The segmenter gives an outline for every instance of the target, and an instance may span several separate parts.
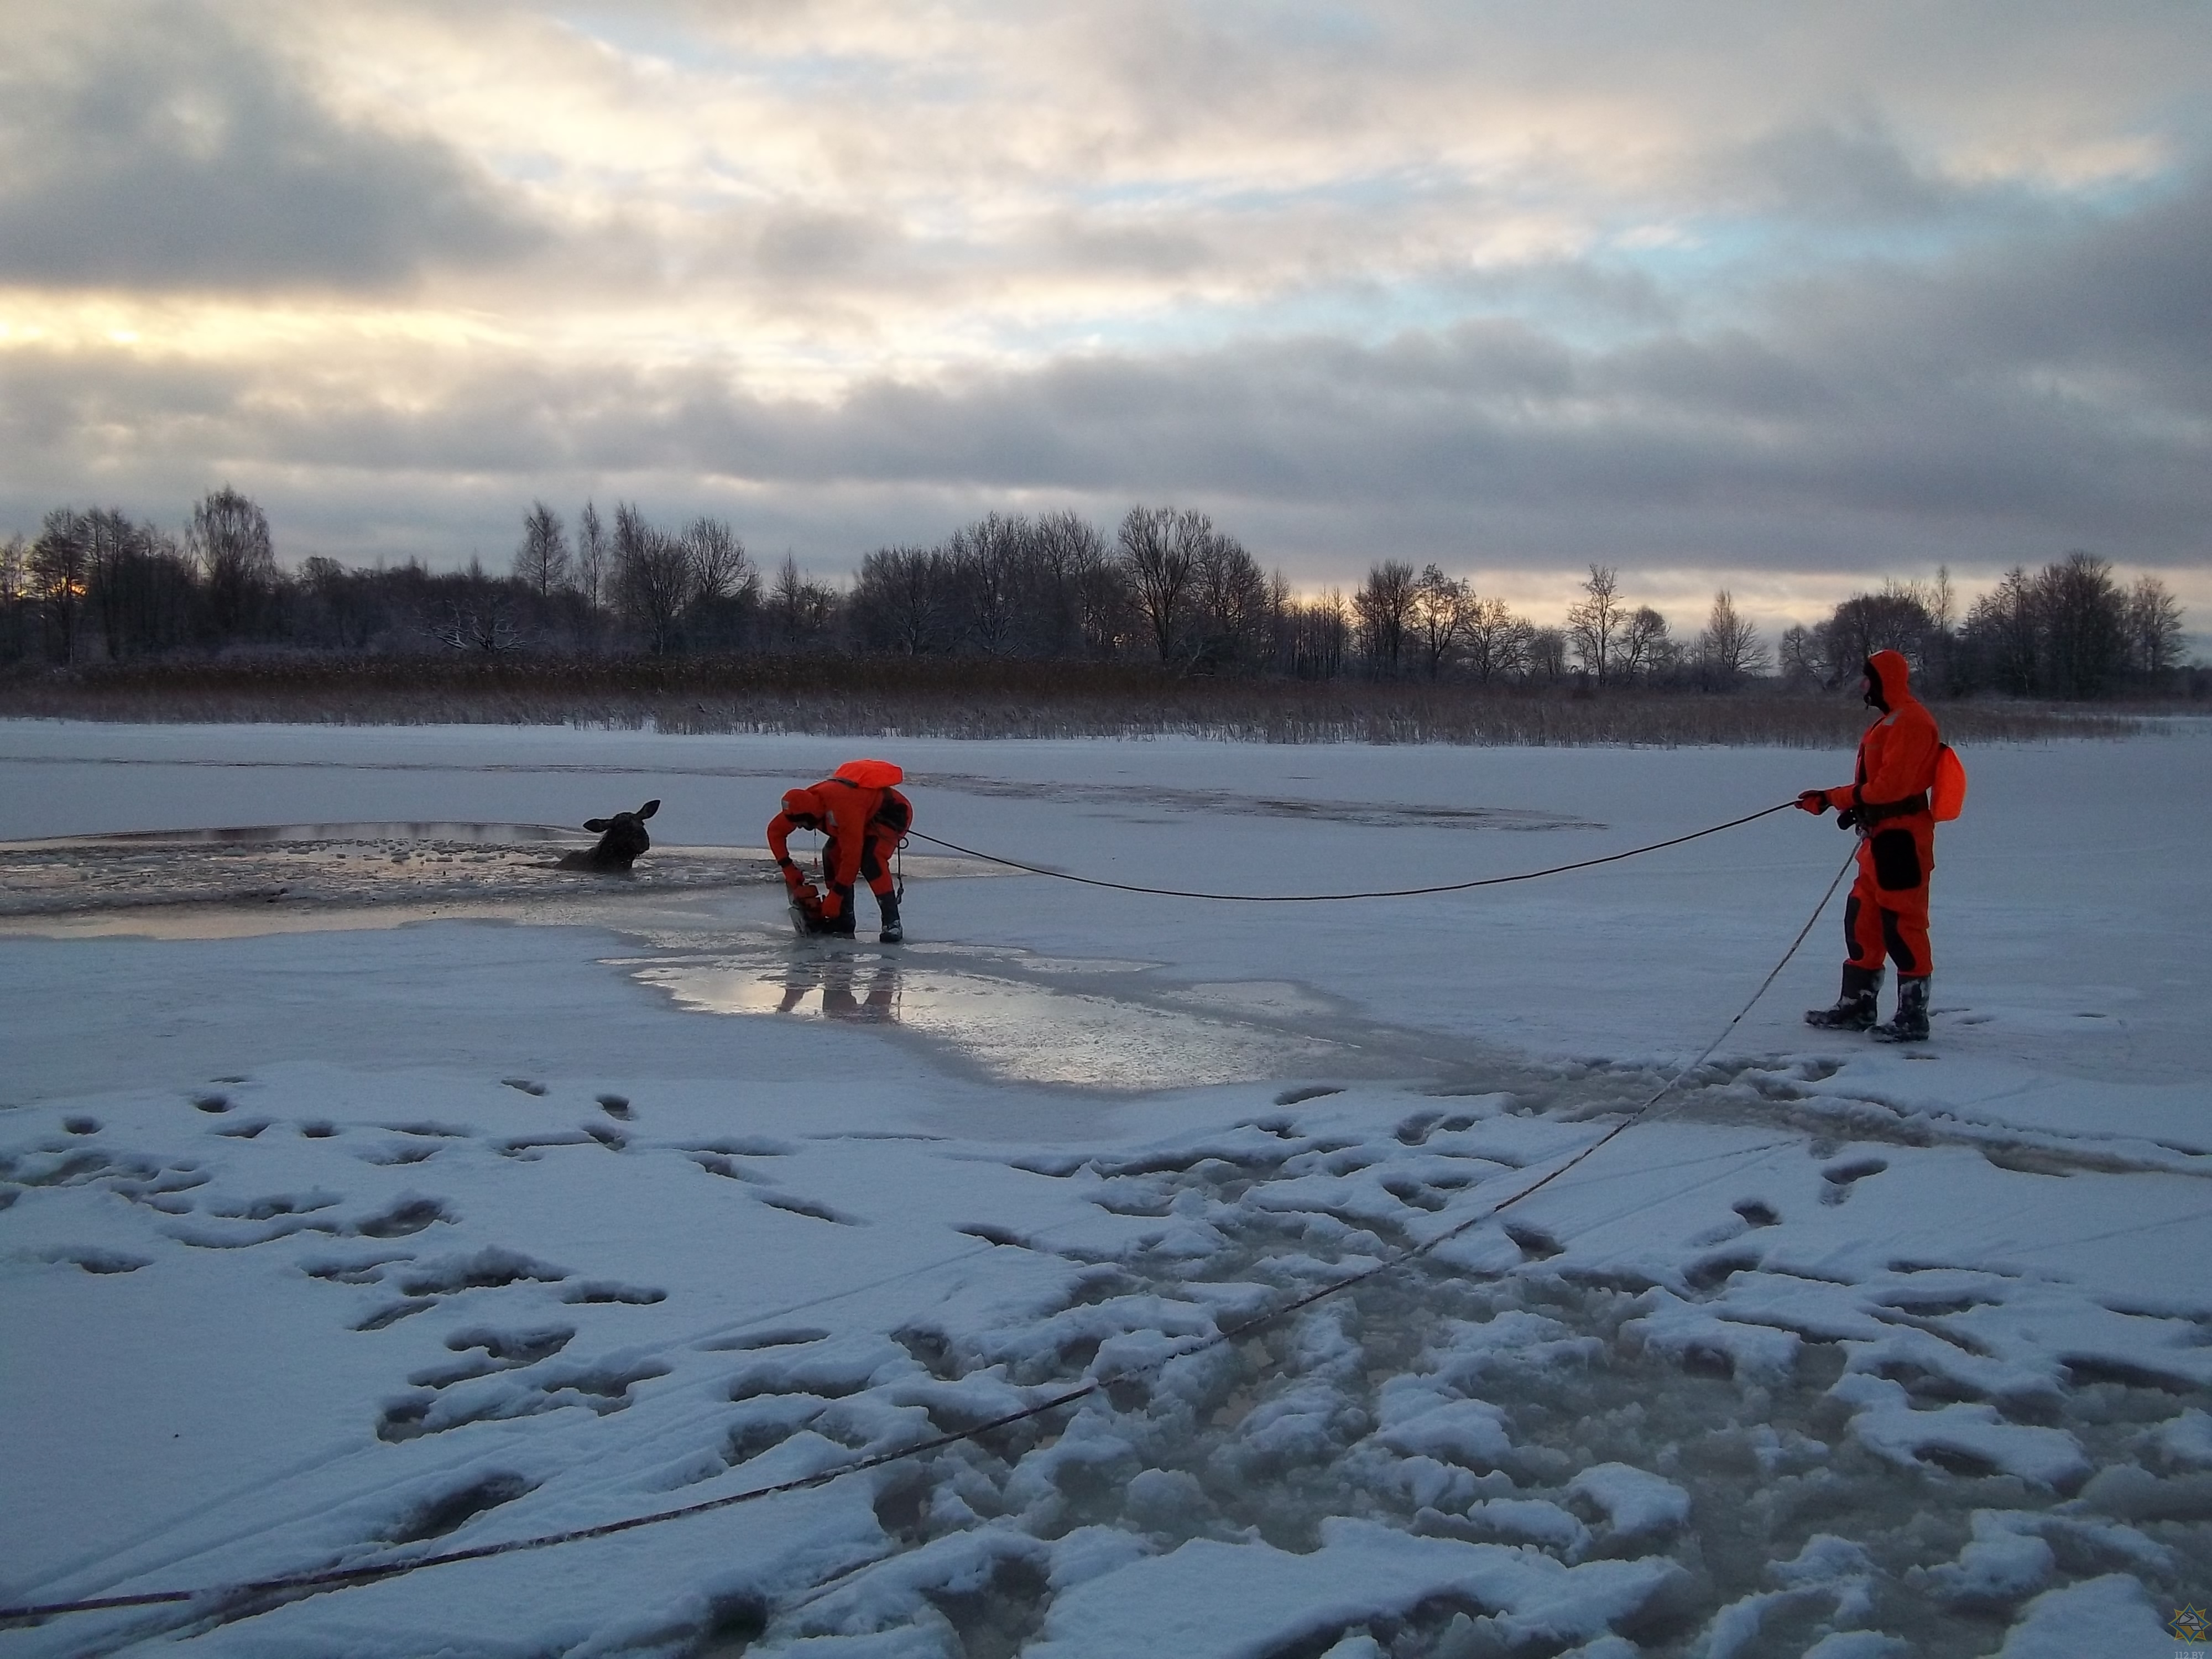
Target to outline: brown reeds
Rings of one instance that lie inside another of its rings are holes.
[[[320,655],[149,662],[21,674],[0,682],[0,716],[141,722],[569,725],[690,733],[803,733],[854,737],[1036,738],[1179,736],[1243,742],[1666,746],[1759,744],[1814,748],[1849,746],[1866,718],[1853,697],[1749,687],[1719,695],[1672,690],[1582,690],[1569,683],[1483,687],[1461,684],[1189,677],[1146,665],[1006,659],[768,655],[727,658],[419,659]],[[1940,704],[1946,734],[1962,743],[2112,737],[2141,730],[2141,720],[2126,714],[1997,699]]]

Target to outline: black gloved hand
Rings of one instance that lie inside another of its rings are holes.
[[[1852,830],[1857,823],[1856,808],[1846,808],[1839,811],[1838,815],[1838,827],[1846,830]]]

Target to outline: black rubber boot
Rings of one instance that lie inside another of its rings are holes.
[[[1818,1028],[1863,1031],[1875,1028],[1878,1017],[1877,998],[1883,977],[1883,970],[1847,964],[1844,967],[1838,1001],[1831,1008],[1806,1011],[1805,1023]]]
[[[903,937],[898,895],[892,892],[880,895],[878,900],[881,914],[881,929],[878,940],[883,943],[900,943]]]
[[[1899,978],[1897,1010],[1891,1022],[1875,1027],[1872,1034],[1876,1040],[1893,1042],[1925,1042],[1929,1037],[1929,978],[1924,976]]]

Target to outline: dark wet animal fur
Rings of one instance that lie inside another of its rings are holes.
[[[600,833],[600,841],[592,848],[567,854],[557,863],[560,869],[629,872],[635,860],[650,848],[651,840],[642,821],[656,813],[660,803],[657,799],[647,801],[637,811],[620,811],[610,818],[593,818],[585,822],[583,829]]]

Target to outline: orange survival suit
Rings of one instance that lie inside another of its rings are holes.
[[[808,787],[785,792],[781,810],[767,825],[766,838],[794,900],[823,933],[850,937],[855,932],[854,902],[856,880],[866,879],[881,911],[883,942],[896,942],[903,937],[897,895],[890,862],[912,822],[912,804],[895,786],[903,776],[896,764],[876,759],[848,762],[833,775]],[[817,830],[827,836],[820,855],[824,890],[816,910],[814,888],[788,854],[788,836],[793,829]]]
[[[1847,951],[1839,1002],[1832,1009],[1808,1011],[1808,1023],[1830,1028],[1869,1030],[1887,1041],[1918,1041],[1928,1036],[1927,1000],[1933,961],[1929,934],[1929,880],[1934,866],[1934,815],[1930,799],[1943,747],[1936,720],[1909,689],[1909,664],[1899,653],[1885,648],[1867,659],[1863,669],[1866,701],[1882,712],[1861,738],[1853,784],[1801,793],[1797,805],[1817,815],[1836,808],[1844,826],[1858,830],[1857,872],[1844,912]],[[1886,956],[1896,963],[1899,975],[1898,1012],[1890,1024],[1876,1027],[1876,1003]]]

